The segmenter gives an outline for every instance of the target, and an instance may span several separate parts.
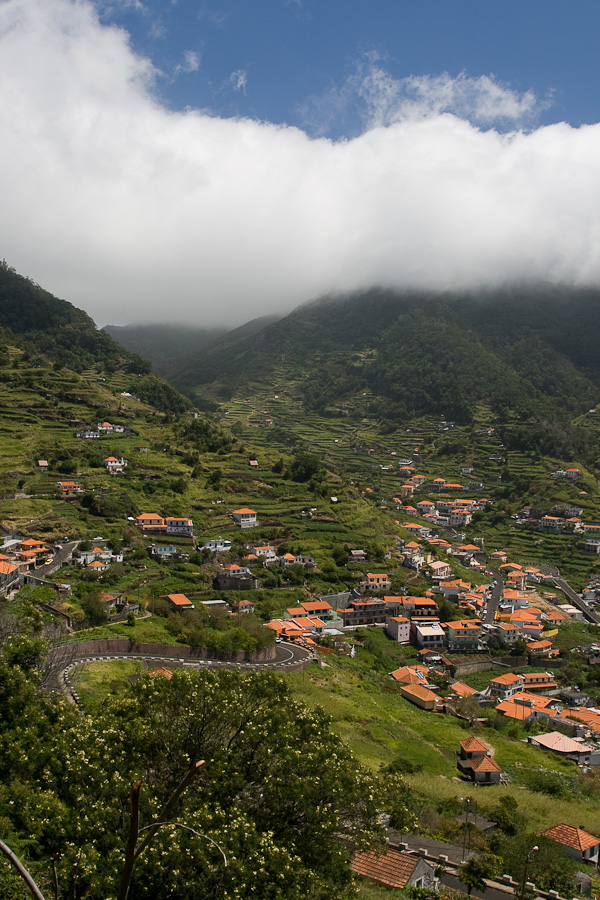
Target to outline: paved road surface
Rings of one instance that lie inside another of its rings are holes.
[[[553,579],[555,586],[564,592],[573,605],[579,609],[588,621],[596,624],[600,624],[600,616],[589,608],[585,602],[570,586],[562,577],[558,576]]]
[[[492,574],[497,583],[493,586],[491,596],[486,605],[486,611],[483,620],[485,624],[493,624],[504,589],[505,583],[501,574],[498,570],[488,567],[487,572]]]

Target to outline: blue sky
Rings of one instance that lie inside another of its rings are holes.
[[[162,74],[156,85],[163,102],[178,110],[187,106],[206,108],[221,116],[243,116],[296,125],[313,133],[323,131],[332,137],[351,137],[363,129],[358,99],[320,118],[323,100],[342,87],[366,59],[377,55],[380,65],[394,79],[423,75],[491,75],[518,92],[533,90],[538,98],[552,101],[537,115],[540,124],[565,120],[575,125],[600,121],[600,3],[596,0],[501,0],[303,0],[230,0],[223,2],[144,0],[132,4],[97,0],[104,19],[128,29],[134,49],[150,58]]]
[[[262,314],[284,313],[323,294],[382,286],[395,288],[470,289],[524,281],[600,286],[600,53],[600,0],[248,0],[0,0],[0,247],[9,265],[89,312],[98,324],[157,321],[236,325]]]

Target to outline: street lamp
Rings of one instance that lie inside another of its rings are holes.
[[[520,895],[520,900],[524,900],[525,894],[525,888],[527,881],[527,876],[528,868],[531,856],[534,852],[539,850],[539,848],[536,844],[527,854],[525,859],[525,863]]]

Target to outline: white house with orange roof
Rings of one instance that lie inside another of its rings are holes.
[[[128,463],[123,457],[117,458],[113,456],[109,456],[103,460],[104,466],[111,475],[121,474]]]
[[[256,527],[258,524],[256,511],[248,508],[241,508],[232,512],[232,519],[242,528]]]
[[[502,700],[509,699],[516,693],[524,689],[525,680],[523,676],[515,673],[508,672],[492,677],[485,692],[489,696]]]

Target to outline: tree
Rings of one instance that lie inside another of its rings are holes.
[[[187,827],[161,827],[144,853],[137,857],[128,900],[202,900],[211,895],[228,900],[258,897],[284,899],[305,896],[320,900],[338,897],[350,882],[349,853],[367,846],[378,830],[379,782],[353,760],[349,751],[331,731],[327,714],[293,701],[285,683],[272,673],[249,673],[238,670],[198,671],[176,670],[170,680],[159,676],[139,678],[124,697],[112,698],[93,717],[81,715],[38,693],[21,669],[13,668],[9,679],[0,671],[0,796],[4,833],[27,839],[27,865],[47,897],[53,859],[59,886],[57,897],[99,900],[116,896],[130,824],[131,785],[144,778],[144,789],[139,795],[139,832],[154,825],[195,759],[206,759],[206,766],[178,802],[177,821]],[[8,689],[12,697],[6,717],[13,734],[7,732],[1,698]],[[218,843],[229,862],[225,868],[220,850],[210,841]],[[9,785],[12,804],[4,803]]]
[[[467,886],[467,893],[469,897],[473,888],[484,893],[487,888],[486,879],[492,879],[498,870],[501,861],[497,856],[487,853],[480,856],[474,856],[466,862],[461,865],[458,871],[458,876],[460,881]]]

